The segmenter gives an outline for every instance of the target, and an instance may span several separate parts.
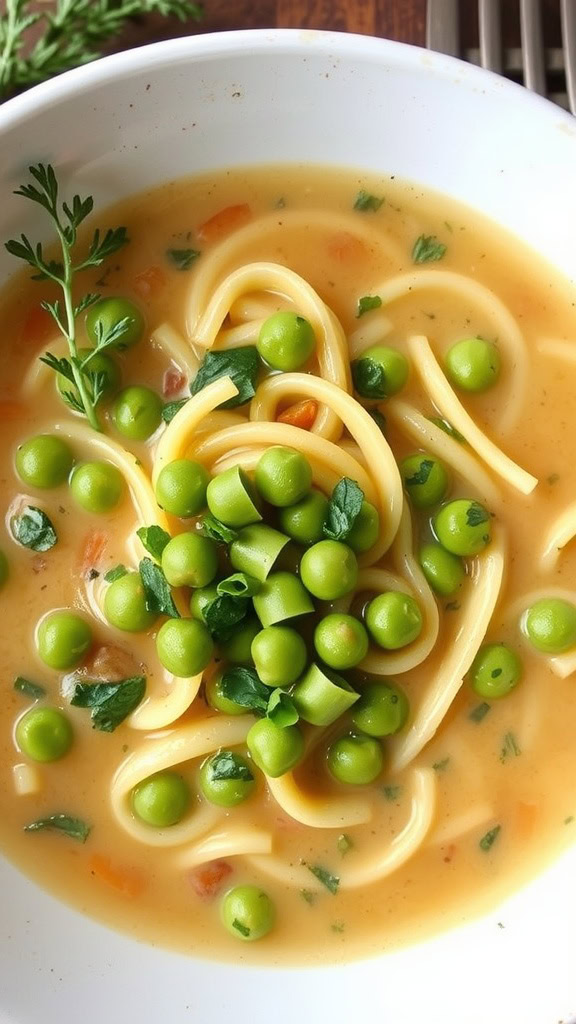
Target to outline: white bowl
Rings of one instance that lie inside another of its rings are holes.
[[[169,178],[219,167],[260,162],[322,162],[390,172],[448,193],[491,216],[537,249],[572,278],[576,278],[576,120],[517,86],[454,60],[395,43],[363,37],[295,31],[264,31],[223,34],[176,40],[114,56],[41,86],[0,108],[1,238],[32,227],[39,233],[33,210],[10,195],[29,163],[50,160],[78,191],[94,193],[100,205]],[[55,901],[3,861],[0,865],[0,1020],[17,1024],[53,1024],[80,1019],[86,1024],[157,1024],[241,1024],[346,1023],[361,1018],[381,1024],[555,1024],[576,1014],[574,947],[576,847],[542,876],[489,915],[413,948],[347,967],[306,970],[255,969],[206,963],[134,943]],[[13,271],[13,262],[1,251],[0,279]]]

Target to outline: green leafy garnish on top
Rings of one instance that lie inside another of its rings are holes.
[[[150,559],[146,558],[139,563],[139,571],[145,594],[146,607],[148,611],[164,614],[174,618],[179,618],[180,614],[173,600],[171,589],[161,568]]]
[[[326,519],[323,529],[325,535],[330,539],[342,541],[348,537],[361,510],[364,497],[363,492],[356,482],[348,478],[342,478],[334,488],[329,502]]]
[[[499,824],[490,829],[480,840],[479,845],[480,849],[485,852],[489,851],[498,837],[501,831],[501,825]]]
[[[113,732],[141,702],[145,693],[147,679],[143,676],[136,676],[114,682],[96,682],[80,680],[74,681],[70,699],[71,705],[91,709],[92,728],[106,732]]]
[[[241,666],[232,666],[223,673],[220,686],[224,697],[245,708],[248,712],[267,717],[279,728],[286,728],[295,724],[300,719],[294,703],[289,694],[279,688],[272,690],[261,681],[254,669]]]
[[[190,389],[193,396],[210,384],[223,377],[230,377],[238,389],[238,394],[220,405],[219,408],[231,408],[242,405],[251,400],[255,394],[257,377],[261,366],[259,354],[256,346],[246,346],[207,353],[191,385]]]
[[[28,832],[51,831],[55,831],[60,832],[73,839],[82,843],[86,842],[92,827],[81,819],[62,813],[57,813],[46,817],[38,819],[24,826],[24,831]]]
[[[431,423],[432,423],[449,436],[461,443],[466,443],[466,440],[462,434],[446,420],[440,417],[427,417]]]
[[[213,781],[226,780],[233,779],[231,780],[251,781],[254,777],[249,765],[244,758],[231,751],[221,751],[213,756],[210,761],[210,776]]]
[[[358,302],[356,317],[357,319],[362,317],[366,313],[370,311],[382,307],[382,299],[377,295],[366,295],[358,299]]]
[[[23,546],[38,552],[45,552],[55,546],[58,540],[57,534],[51,520],[43,510],[34,506],[26,506],[21,513],[11,518],[10,526],[14,539]]]
[[[387,396],[386,379],[386,375],[384,369],[380,363],[368,357],[362,357],[352,362],[351,367],[354,386],[357,392],[364,397],[374,399],[382,399]]]
[[[166,403],[163,408],[162,415],[163,420],[168,423],[171,422],[178,412],[188,403],[189,399],[187,398],[183,398],[172,402]]]
[[[164,549],[171,539],[167,532],[157,525],[139,528],[136,532],[144,548],[159,562]]]
[[[426,459],[422,459],[418,469],[413,475],[405,480],[405,484],[408,486],[414,486],[423,485],[427,483],[431,472],[435,464],[433,460]]]
[[[237,531],[227,526],[210,514],[205,514],[201,521],[202,531],[205,536],[219,543],[229,545],[239,536]]]
[[[340,881],[339,877],[335,875],[325,868],[319,865],[313,865],[307,864],[308,869],[328,890],[331,894],[336,895],[338,891]]]
[[[484,506],[477,502],[472,502],[466,512],[466,520],[468,526],[476,526],[489,521],[490,517],[489,513],[484,507]]]
[[[167,249],[166,254],[169,261],[180,271],[186,271],[192,268],[195,262],[201,254],[199,251],[189,247],[184,249]]]
[[[216,641],[225,641],[230,635],[234,627],[246,617],[249,607],[248,601],[243,597],[237,597],[227,594],[221,594],[205,607],[202,614],[207,627]]]
[[[412,259],[415,264],[438,261],[444,257],[447,247],[444,243],[439,242],[436,236],[432,236],[420,235],[414,244],[412,251]]]
[[[13,689],[35,700],[40,699],[46,695],[46,689],[42,686],[31,681],[23,677],[19,676],[14,680]]]
[[[380,209],[384,202],[384,197],[378,197],[370,193],[363,189],[360,189],[356,196],[353,208],[356,210],[363,212],[376,212]]]

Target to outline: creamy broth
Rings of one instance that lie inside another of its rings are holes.
[[[388,672],[410,699],[410,720],[395,737],[383,737],[384,770],[370,786],[344,786],[332,780],[325,767],[326,744],[349,727],[349,716],[332,725],[294,772],[295,784],[321,808],[336,799],[369,806],[368,821],[327,828],[303,825],[278,804],[258,768],[254,796],[230,810],[219,809],[210,827],[189,842],[157,847],[131,836],[110,802],[118,767],[184,729],[190,735],[219,716],[205,701],[203,686],[184,714],[149,733],[124,722],[112,733],[92,729],[89,710],[71,706],[61,692],[64,675],[45,666],[36,654],[35,631],[40,618],[56,608],[76,608],[91,623],[95,643],[78,671],[88,679],[145,675],[148,701],[169,692],[154,646],[160,621],[146,633],[122,633],[97,614],[105,573],[120,563],[136,567],[132,538],[141,522],[128,493],[114,512],[94,516],[76,505],[67,484],[41,491],[24,486],[13,467],[17,446],[32,435],[62,431],[78,461],[107,457],[73,430],[82,421],[60,401],[52,372],[37,361],[46,348],[64,355],[63,341],[38,302],[57,293],[22,274],[0,294],[4,357],[0,386],[0,485],[5,522],[0,543],[11,569],[0,594],[3,631],[0,659],[3,699],[0,706],[1,844],[18,868],[81,910],[146,941],[213,958],[288,964],[342,961],[411,943],[488,908],[537,872],[574,839],[576,804],[569,782],[576,771],[576,693],[570,667],[534,650],[520,629],[520,618],[536,592],[572,591],[576,568],[574,544],[543,559],[546,535],[576,496],[575,453],[571,417],[576,321],[573,290],[531,252],[467,208],[408,184],[329,168],[269,168],[230,171],[163,186],[97,215],[98,225],[126,225],[130,242],[97,271],[88,271],[76,282],[80,291],[128,297],[143,310],[147,329],[138,345],[114,356],[122,370],[122,385],[147,384],[169,401],[186,396],[189,370],[197,361],[187,345],[196,298],[202,308],[230,272],[258,260],[289,267],[304,279],[333,313],[358,352],[378,342],[401,350],[412,364],[407,384],[397,397],[376,403],[387,418],[386,438],[396,459],[430,448],[406,427],[406,404],[426,417],[441,415],[416,370],[411,338],[426,335],[438,360],[462,337],[481,337],[497,344],[503,365],[499,381],[482,395],[456,393],[473,420],[511,460],[540,481],[532,493],[523,494],[477,455],[475,443],[455,446],[475,457],[475,479],[452,469],[449,500],[464,496],[485,503],[495,519],[492,543],[476,558],[466,558],[468,576],[457,595],[427,599],[439,608],[439,633],[430,653],[408,671]],[[523,677],[509,695],[485,701],[465,678],[430,737],[408,755],[410,733],[445,656],[463,642],[459,631],[489,564],[503,550],[504,578],[485,641],[507,643],[522,657]],[[12,686],[18,675],[46,687],[45,702],[64,709],[75,732],[67,755],[49,764],[33,764],[16,748],[14,726],[34,702]],[[227,889],[248,882],[262,887],[276,904],[276,925],[260,942],[242,943],[223,928],[218,907]],[[229,868],[212,895],[197,892],[207,878],[190,859],[204,835],[232,828],[240,846],[257,830],[271,838],[272,852],[217,855]],[[25,503],[45,509],[58,533],[58,544],[44,553],[30,551],[13,541],[10,518]],[[452,271],[488,289],[507,309],[527,351],[524,362],[504,335],[508,320],[431,277]],[[246,323],[246,345],[255,343],[253,323],[275,310],[278,298],[259,292],[235,303],[216,346],[230,345]],[[363,866],[387,855],[413,815],[415,831],[427,808],[432,818],[410,856],[379,880],[360,885]],[[85,844],[54,832],[25,833],[23,826],[56,812],[74,815],[92,827]],[[99,407],[106,435],[134,455],[150,477],[160,434],[145,442],[129,442],[114,430],[106,401]],[[358,298],[379,295],[393,277],[429,273],[423,285],[407,282],[402,295],[357,318]],[[447,246],[441,260],[414,264],[411,251],[419,236],[432,236]],[[429,538],[428,513],[408,505],[407,549]],[[14,766],[32,765],[37,789],[25,795],[15,793]],[[198,228],[214,215],[233,205],[241,209],[210,239]],[[201,756],[174,764],[197,795]],[[408,581],[396,544],[377,563]],[[168,250],[201,250],[189,269],[178,269],[166,254]],[[377,210],[353,210],[358,190],[386,199]],[[178,333],[189,367],[157,330],[164,323]],[[334,895],[308,868],[322,866],[341,881]],[[385,470],[368,459],[366,467],[372,487]],[[366,676],[354,669],[345,675],[361,690]],[[190,523],[169,517],[170,532],[182,532]],[[303,397],[296,392],[281,399],[279,410]],[[204,812],[195,794],[189,818]],[[207,440],[200,430],[189,450]],[[344,449],[359,456],[345,433]],[[245,752],[245,742],[223,742]],[[204,294],[195,284],[206,273]]]

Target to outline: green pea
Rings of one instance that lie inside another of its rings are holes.
[[[124,480],[119,470],[111,463],[95,461],[81,464],[73,472],[70,483],[71,493],[76,502],[87,511],[96,514],[104,514],[116,508],[122,499],[125,489]]]
[[[314,644],[319,657],[329,666],[334,669],[341,670],[349,669],[361,662],[368,652],[369,642],[366,630],[359,620],[350,615],[338,613],[333,613],[322,619],[316,627],[314,635]]]
[[[283,534],[267,525],[259,523],[243,527],[229,549],[230,561],[236,570],[247,573],[261,582],[265,580],[285,547],[289,542],[289,538]]]
[[[55,488],[67,480],[73,465],[73,454],[67,443],[58,436],[47,434],[41,434],[29,439],[18,448],[15,460],[17,473],[24,484],[40,489],[46,489]]]
[[[297,370],[306,363],[314,351],[316,344],[313,328],[307,319],[293,312],[282,311],[274,314],[264,321],[260,329],[257,344],[258,351],[262,359],[272,368],[286,372]]]
[[[6,556],[4,552],[0,549],[0,588],[2,588],[8,580],[10,572],[9,569],[9,564]]]
[[[261,456],[255,471],[255,481],[258,491],[266,501],[277,507],[284,507],[292,505],[304,498],[310,489],[312,478],[312,469],[306,458],[294,449],[282,446],[272,446]]]
[[[459,589],[465,578],[465,568],[460,558],[448,551],[439,544],[435,543],[429,543],[422,546],[419,557],[424,576],[434,592],[444,597],[451,596]]]
[[[425,453],[416,453],[402,460],[400,468],[405,488],[414,506],[420,509],[427,509],[439,503],[445,498],[449,484],[448,475],[442,463],[437,459]]]
[[[313,725],[323,727],[331,724],[358,701],[359,695],[343,677],[327,668],[322,668],[313,662],[295,686],[292,695],[296,707],[301,718]]]
[[[275,908],[269,896],[263,891],[252,885],[236,886],[226,894],[221,906],[221,918],[226,929],[235,937],[244,941],[255,941],[265,936],[272,930],[275,919]]]
[[[252,643],[255,637],[261,630],[261,623],[254,617],[250,617],[233,629],[227,638],[219,641],[219,650],[230,663],[249,666],[254,664],[251,650]]]
[[[255,786],[254,777],[247,760],[235,752],[222,750],[204,760],[200,770],[200,788],[205,798],[210,802],[218,806],[227,807],[233,807],[245,801],[253,793]]]
[[[193,617],[203,622],[205,621],[204,613],[206,609],[218,596],[216,583],[211,585],[197,590],[192,593],[190,600],[190,612]]]
[[[223,670],[211,676],[205,684],[206,699],[211,707],[227,715],[242,715],[247,713],[246,707],[240,705],[226,697],[222,690],[222,686]]]
[[[170,619],[163,624],[156,637],[156,647],[158,658],[165,669],[176,676],[185,678],[195,676],[206,668],[213,655],[214,645],[207,627],[199,620],[191,619]]]
[[[163,571],[169,584],[176,587],[186,586],[195,587],[204,587],[211,583],[216,575],[218,568],[218,552],[216,544],[212,540],[194,532],[186,532],[178,535],[171,539],[163,550],[161,561]]]
[[[89,348],[80,348],[78,352],[78,357],[83,363],[87,372],[101,375],[102,383],[102,393],[98,401],[99,402],[104,398],[108,397],[117,390],[121,377],[120,370],[115,361],[106,352],[99,352],[95,349]],[[56,388],[63,401],[74,409],[74,401],[79,402],[80,398],[77,388],[68,378],[61,374],[56,374]],[[72,395],[72,403],[69,396]]]
[[[262,520],[262,516],[259,509],[259,499],[255,488],[247,474],[237,465],[212,478],[207,490],[207,503],[212,515],[226,525],[237,529]]]
[[[365,785],[374,781],[381,774],[383,767],[383,755],[382,748],[378,740],[370,736],[351,734],[339,738],[329,747],[327,755],[327,762],[330,773],[338,782],[354,785]]]
[[[448,503],[441,508],[434,519],[433,528],[438,541],[445,549],[453,554],[461,556],[473,556],[481,553],[490,541],[491,537],[491,525],[490,514],[483,505],[476,501],[468,499],[458,499]]]
[[[388,650],[394,650],[402,648],[413,642],[420,634],[423,622],[421,610],[413,597],[398,591],[390,591],[379,595],[368,604],[365,615],[365,619],[368,630],[373,640],[381,647]]]
[[[113,347],[121,351],[132,346],[138,342],[144,333],[145,324],[143,315],[135,304],[122,297],[110,297],[101,300],[89,307],[85,320],[87,334],[93,345],[97,347],[102,337],[108,334],[114,326],[122,321],[127,320],[125,327]]]
[[[498,350],[494,344],[479,338],[471,338],[461,340],[451,347],[445,358],[445,367],[446,373],[453,385],[462,390],[475,393],[484,392],[495,384],[499,377],[501,365],[500,356]]]
[[[142,632],[150,629],[157,619],[157,614],[147,609],[145,592],[140,575],[136,572],[130,572],[111,583],[107,588],[104,599],[104,613],[107,620],[111,625],[123,631],[132,632]]]
[[[485,644],[481,647],[472,664],[470,671],[470,677],[473,688],[478,695],[488,700],[501,698],[509,694],[519,681],[522,675],[522,663],[517,653],[506,645],[502,644]]]
[[[300,575],[305,587],[318,599],[326,601],[336,600],[350,592],[356,586],[358,574],[358,566],[355,554],[346,544],[332,540],[323,540],[309,548],[302,557],[300,565]]]
[[[409,367],[407,359],[400,351],[383,345],[378,345],[370,348],[362,353],[361,357],[352,363],[352,373],[355,389],[363,397],[377,399],[387,398],[401,391],[405,385],[408,377]]]
[[[302,500],[290,506],[279,509],[279,523],[284,533],[297,543],[304,545],[310,545],[323,539],[323,527],[326,520],[328,505],[328,500],[322,493],[316,490],[311,490]]]
[[[189,786],[182,776],[173,771],[166,770],[157,773],[145,779],[136,785],[132,791],[132,808],[135,815],[146,824],[156,828],[172,827],[182,820],[191,805],[191,794]]]
[[[125,437],[132,440],[145,440],[155,433],[162,420],[163,403],[159,395],[149,388],[142,386],[130,386],[121,391],[116,397],[112,410],[112,415],[117,431]]]
[[[210,479],[208,471],[200,463],[187,459],[174,460],[163,468],[158,477],[155,490],[156,498],[159,506],[169,513],[181,518],[187,518],[198,515],[206,504],[207,489]]]
[[[302,673],[307,663],[307,652],[305,642],[296,630],[285,626],[270,626],[258,632],[252,643],[251,652],[253,661],[259,677],[267,686],[278,687],[287,686],[296,681]]]
[[[360,698],[352,712],[352,720],[355,726],[364,733],[376,737],[392,735],[402,729],[407,720],[409,712],[409,703],[404,691],[395,685],[382,682],[373,682],[366,685],[362,690]]]
[[[59,610],[48,614],[39,623],[36,633],[36,643],[39,656],[43,662],[51,668],[61,671],[65,671],[75,667],[80,663],[92,644],[92,632],[88,623],[78,615],[68,610]]]
[[[313,603],[299,578],[294,574],[285,571],[270,574],[258,593],[253,598],[254,608],[263,626],[268,627],[284,621],[314,611]]]
[[[27,756],[37,762],[51,762],[62,758],[69,750],[73,741],[73,732],[70,722],[63,712],[56,708],[50,707],[40,707],[32,709],[22,716],[16,725],[15,736],[18,747]]]
[[[576,607],[571,603],[562,599],[554,598],[548,598],[537,601],[527,610],[524,622],[524,629],[530,641],[535,648],[546,653],[559,654],[571,648],[576,645]]]
[[[267,775],[274,778],[281,776],[291,770],[301,759],[304,753],[304,741],[301,731],[297,725],[280,728],[267,718],[261,718],[249,730],[246,741],[250,753],[257,766]]]
[[[354,523],[350,532],[346,538],[346,543],[356,553],[363,553],[369,550],[377,541],[380,533],[380,519],[378,511],[374,505],[366,501],[363,501],[360,511]]]

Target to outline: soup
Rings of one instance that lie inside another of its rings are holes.
[[[530,252],[467,209],[405,183],[324,168],[273,167],[229,172],[166,185],[97,216],[98,225],[126,228],[98,238],[90,253],[82,208],[70,208],[66,252],[90,264],[72,282],[73,304],[64,305],[59,282],[16,277],[0,296],[5,358],[1,388],[2,588],[0,755],[3,800],[0,840],[14,864],[81,910],[150,942],[209,957],[286,963],[346,960],[413,942],[486,908],[531,876],[573,839],[576,809],[568,781],[574,774],[576,631],[574,468],[571,403],[576,325],[573,292]],[[21,244],[12,251],[57,277],[64,271]],[[72,357],[54,314],[72,339]]]

